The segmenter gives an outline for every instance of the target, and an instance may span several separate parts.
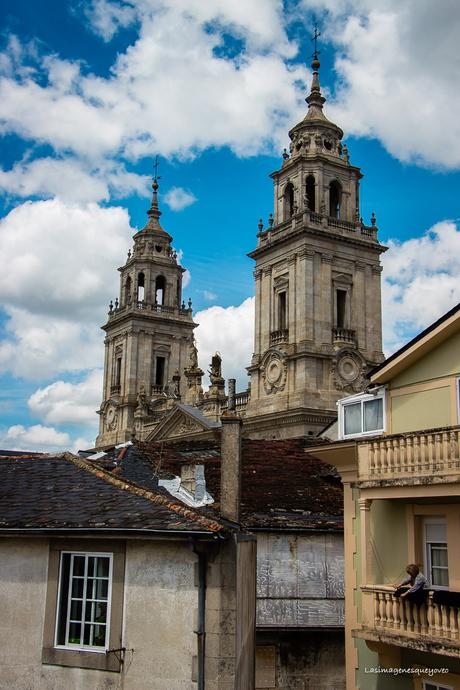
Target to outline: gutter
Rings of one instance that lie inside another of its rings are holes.
[[[197,690],[205,690],[205,640],[206,636],[205,625],[206,593],[206,583],[207,557],[205,553],[197,548],[195,543],[193,551],[198,555],[198,614],[197,629],[195,632],[197,636]]]
[[[216,533],[204,531],[170,530],[111,528],[92,529],[84,528],[71,528],[65,527],[63,528],[0,528],[0,537],[11,537],[18,536],[23,537],[58,536],[62,537],[85,536],[96,538],[103,536],[118,538],[118,537],[135,538],[152,538],[157,537],[161,538],[190,539],[196,539],[197,538],[212,541],[228,538],[220,532]]]

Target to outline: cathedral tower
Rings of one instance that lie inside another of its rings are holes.
[[[178,263],[176,254],[171,245],[172,237],[160,226],[157,194],[158,182],[156,176],[152,183],[153,196],[146,226],[134,235],[133,252],[129,251],[126,263],[120,269],[120,293],[114,304],[110,304],[107,323],[101,328],[106,332],[103,393],[103,399],[100,410],[100,429],[96,445],[103,446],[130,440],[135,430],[135,421],[148,415],[154,405],[168,397],[179,401],[187,389],[183,370],[189,366],[190,350],[193,346],[193,330],[196,326],[192,318],[191,300],[186,306],[182,299],[182,278],[184,270]]]
[[[313,76],[306,117],[290,130],[290,153],[284,150],[282,167],[271,175],[274,182],[274,210],[265,229],[260,222],[257,248],[248,255],[255,260],[256,301],[254,354],[248,371],[251,377],[251,395],[245,418],[246,431],[253,437],[290,437],[315,433],[336,415],[336,401],[348,393],[363,389],[367,371],[383,359],[381,330],[380,255],[386,248],[378,242],[374,213],[369,227],[364,225],[359,212],[359,183],[362,175],[358,167],[351,165],[346,145],[342,144],[343,131],[325,117],[318,73],[319,63],[316,51],[312,64]]]

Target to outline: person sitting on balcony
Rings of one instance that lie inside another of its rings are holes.
[[[426,578],[416,564],[409,564],[406,568],[407,577],[403,579],[399,585],[394,585],[395,589],[394,596],[404,598],[417,604],[421,604],[425,601],[428,591],[428,583]],[[410,588],[406,586],[410,584]]]

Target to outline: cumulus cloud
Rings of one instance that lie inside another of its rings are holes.
[[[250,362],[253,350],[254,298],[250,297],[237,306],[224,307],[216,306],[197,312],[194,319],[201,325],[195,331],[200,361],[200,365],[204,371],[208,370],[212,355],[217,351],[221,354],[223,361],[223,375],[227,378],[236,378],[238,390],[245,390],[248,383],[247,374],[244,369]]]
[[[138,39],[114,62],[109,78],[87,73],[79,63],[63,60],[53,54],[36,61],[36,71],[16,78],[7,72],[0,81],[0,104],[1,132],[14,132],[26,138],[45,142],[61,153],[70,151],[89,158],[113,156],[118,153],[135,158],[155,151],[164,155],[187,156],[211,146],[229,146],[240,155],[253,154],[284,142],[286,130],[305,110],[303,81],[307,76],[307,67],[287,61],[297,53],[297,45],[288,39],[283,20],[283,3],[279,0],[228,1],[190,0],[171,3],[163,0],[146,0],[133,4],[140,27]],[[108,39],[115,28],[131,20],[130,4],[105,1],[94,2],[90,15],[93,28]]]
[[[74,384],[61,380],[57,381],[46,387],[37,389],[30,397],[28,401],[28,406],[33,416],[38,418],[46,423],[55,424],[84,424],[91,427],[97,426],[98,420],[96,412],[101,401],[102,389],[102,370],[97,369],[89,373],[82,382]]]
[[[46,452],[66,449],[71,443],[69,435],[65,432],[58,431],[52,427],[47,427],[40,425],[33,425],[28,427],[18,424],[8,428],[4,434],[0,435],[0,446],[4,449],[12,449],[20,451],[41,451]]]
[[[456,114],[460,107],[460,57],[457,49],[460,30],[460,5],[452,0],[443,4],[442,12],[429,0],[381,0],[378,4],[371,0],[303,0],[304,8],[329,11],[329,16],[325,23],[325,36],[332,41],[337,49],[335,67],[339,82],[335,103],[328,103],[328,114],[343,127],[348,134],[378,138],[391,154],[400,160],[445,168],[457,168],[460,164],[460,124]]]
[[[382,287],[383,323],[385,351],[387,355],[397,349],[418,332],[427,326],[460,301],[460,231],[453,222],[445,221],[435,225],[421,237],[401,242],[391,239],[388,252],[383,255],[382,261],[384,270]]]
[[[43,197],[57,197],[69,203],[81,203],[105,201],[115,198],[124,198],[132,194],[147,196],[149,192],[148,177],[127,171],[122,164],[110,163],[102,163],[94,168],[91,164],[75,158],[59,159],[48,157],[31,161],[22,161],[17,163],[9,170],[0,170],[0,191],[18,198],[34,196]]]
[[[131,2],[116,2],[108,0],[96,0],[86,6],[85,13],[94,32],[100,35],[106,42],[110,41],[119,30],[127,27],[136,19],[136,11]]]
[[[189,191],[179,187],[174,187],[169,190],[165,196],[165,203],[174,211],[180,211],[196,202],[197,200],[194,194]]]
[[[76,207],[55,199],[50,201],[27,202],[19,206],[0,221],[0,301],[8,318],[5,328],[7,336],[0,343],[0,371],[8,370],[19,376],[35,379],[50,377],[63,371],[82,370],[100,365],[102,356],[102,333],[99,328],[105,317],[108,303],[118,292],[118,278],[114,267],[121,264],[130,246],[132,230],[126,210],[117,207],[101,208],[95,204]]]

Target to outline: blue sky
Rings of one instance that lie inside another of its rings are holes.
[[[289,128],[303,117],[310,78],[311,31],[315,17],[321,26],[321,79],[328,116],[343,128],[353,164],[362,167],[362,214],[366,222],[375,209],[382,240],[391,246],[384,258],[383,292],[385,349],[389,353],[460,300],[460,234],[456,226],[460,213],[460,107],[459,68],[460,10],[457,3],[445,0],[440,11],[424,0],[251,0],[41,0],[3,0],[0,57],[0,129],[2,157],[0,171],[0,258],[3,268],[0,287],[0,447],[61,448],[92,444],[96,427],[103,351],[101,326],[109,299],[118,294],[118,267],[124,259],[134,228],[144,225],[154,156],[160,155],[162,221],[190,274],[185,294],[192,298],[200,326],[197,333],[201,365],[206,368],[212,350],[222,351],[226,376],[237,375],[240,390],[246,386],[244,368],[251,355],[253,267],[246,255],[254,246],[258,220],[272,211],[272,184],[268,174],[279,167]]]

